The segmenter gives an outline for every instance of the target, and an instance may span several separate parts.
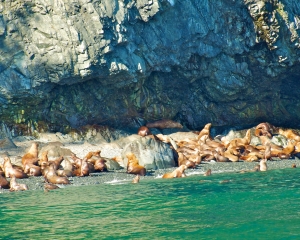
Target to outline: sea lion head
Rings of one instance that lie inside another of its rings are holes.
[[[138,130],[137,134],[143,137],[150,135],[152,135],[152,134],[148,127],[145,126],[141,126]]]

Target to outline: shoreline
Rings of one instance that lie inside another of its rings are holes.
[[[39,142],[40,148],[52,143],[60,143],[62,148],[68,149],[78,157],[83,158],[90,152],[101,150],[101,158],[102,157],[111,157],[120,156],[122,147],[114,147],[113,142],[106,142],[100,141],[96,143],[85,140],[76,142],[67,137],[62,138],[58,138],[52,134],[44,134],[42,138],[25,137],[19,137],[12,139],[14,145],[0,151],[0,163],[2,163],[4,154],[7,154],[10,158],[12,163],[18,165],[22,166],[21,161],[22,157],[34,142]],[[136,175],[127,173],[123,165],[119,164],[122,168],[119,170],[113,170],[106,172],[100,172],[92,173],[88,176],[82,177],[68,177],[71,183],[70,185],[57,185],[61,188],[66,188],[74,186],[82,186],[102,184],[110,184],[122,182],[126,184],[130,184]],[[185,172],[187,176],[203,176],[208,169],[211,169],[212,174],[229,173],[229,174],[238,173],[242,171],[249,171],[253,170],[255,166],[259,164],[259,161],[248,162],[241,160],[237,162],[217,162],[213,160],[208,162],[203,161],[193,169],[186,169]],[[268,170],[292,168],[292,164],[296,164],[296,167],[300,167],[300,159],[294,155],[292,159],[273,159],[267,161]],[[27,185],[29,191],[40,190],[44,190],[44,177],[42,176],[34,177],[29,175],[29,178],[17,179],[17,183],[22,183]],[[163,174],[173,171],[177,167],[171,167],[167,168],[154,170],[148,170],[146,176],[140,176],[140,182],[146,179],[149,180],[153,180],[161,178]],[[0,189],[0,193],[5,193],[10,192],[9,189]],[[182,133],[181,138],[185,139],[189,133]],[[177,137],[173,135],[172,138]],[[103,152],[105,156],[102,155]]]
[[[94,185],[100,185],[105,184],[109,185],[118,184],[132,184],[132,181],[135,176],[134,174],[128,174],[125,169],[118,170],[105,172],[90,173],[90,176],[80,177],[69,177],[71,184],[66,185],[62,185],[58,184],[59,188],[64,188]],[[225,173],[230,174],[244,174],[239,172],[243,170],[248,171],[252,170],[259,162],[250,162],[240,161],[238,162],[204,162],[199,165],[194,169],[187,169],[185,172],[187,176],[186,178],[193,176],[202,176],[208,169],[212,169],[212,175]],[[267,161],[268,169],[267,171],[292,168],[292,164],[296,164],[298,168],[300,165],[300,159],[294,158],[296,159],[277,160],[271,161],[269,160]],[[36,177],[30,176],[29,178],[17,179],[17,182],[26,184],[28,187],[28,191],[37,191],[39,190],[44,191],[44,184],[45,184],[43,176]],[[172,168],[153,170],[147,171],[146,176],[141,176],[140,181],[149,180],[154,181],[157,179],[161,179],[162,175],[167,172],[172,172],[176,167]],[[10,193],[9,189],[0,189],[0,193]],[[165,179],[168,181],[171,179]],[[205,176],[208,178],[210,176]],[[11,178],[6,178],[9,180]]]

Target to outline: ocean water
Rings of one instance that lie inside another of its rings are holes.
[[[138,185],[123,181],[114,181],[109,183],[90,186],[72,186],[48,192],[38,191],[15,192],[0,194],[0,239],[300,239],[300,169],[271,170],[266,172],[244,173],[228,173],[214,174],[210,176],[194,175],[179,179],[142,179]]]

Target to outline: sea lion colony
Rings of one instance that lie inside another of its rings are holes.
[[[194,168],[204,162],[213,161],[220,162],[255,161],[260,163],[252,171],[267,171],[267,161],[273,160],[273,158],[282,159],[287,159],[300,155],[300,135],[290,129],[278,128],[266,122],[257,125],[253,134],[260,139],[260,144],[252,145],[251,142],[252,134],[249,128],[243,138],[236,138],[229,140],[224,136],[217,136],[213,139],[210,134],[211,123],[206,124],[200,132],[194,132],[198,136],[193,139],[187,139],[179,141],[174,141],[171,137],[161,134],[153,135],[147,127],[143,126],[138,130],[138,134],[144,137],[147,136],[153,137],[156,141],[162,141],[169,144],[173,151],[179,167],[172,172],[163,174],[162,178],[173,178],[186,177],[184,171],[188,168]],[[8,155],[4,156],[3,163],[0,167],[0,188],[10,189],[12,191],[28,190],[26,185],[17,183],[16,179],[25,178],[29,176],[43,176],[45,182],[44,189],[47,191],[58,188],[55,184],[70,184],[68,177],[74,176],[81,177],[87,176],[91,173],[96,172],[107,171],[106,160],[100,156],[102,151],[90,152],[82,159],[73,154],[69,156],[61,156],[51,160],[48,159],[48,150],[39,154],[39,147],[38,143],[34,142],[29,150],[22,156],[22,167],[13,165]],[[140,165],[138,160],[134,153],[129,153],[125,156],[128,158],[127,173],[136,175],[132,183],[138,183],[141,177],[147,174],[146,168]],[[287,143],[285,147],[275,144],[271,140],[274,135],[282,135],[287,139]],[[210,170],[203,175],[206,176],[212,175]],[[110,160],[116,161],[118,157]],[[10,177],[10,181],[6,180]]]

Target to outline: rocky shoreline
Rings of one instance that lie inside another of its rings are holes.
[[[80,177],[69,177],[71,184],[67,185],[57,185],[61,188],[64,188],[93,185],[110,184],[131,184],[135,175],[126,173],[126,169],[123,168],[118,170],[96,173],[91,173],[90,176]],[[200,164],[194,169],[187,169],[186,172],[187,177],[194,176],[203,176],[208,169],[212,169],[212,174],[228,173],[233,174],[243,174],[240,172],[252,170],[259,162],[248,162],[244,161],[234,162],[218,162],[212,161],[210,162],[205,162]],[[290,159],[270,161],[267,162],[268,167],[268,171],[278,169],[284,169],[291,168],[293,164],[300,167],[300,159],[296,157],[294,159]],[[30,176],[29,178],[21,179],[17,179],[17,183],[25,183],[30,191],[38,190],[39,191],[44,191],[44,176],[36,177]],[[176,167],[170,168],[147,171],[147,175],[140,178],[140,182],[147,180],[155,181],[157,179],[161,178],[164,173],[173,171]],[[71,148],[74,153],[81,155],[85,152],[98,147],[85,144],[71,144],[67,147]],[[10,193],[9,189],[0,189],[0,193]],[[26,145],[30,144],[30,140]],[[10,157],[14,160],[13,156]]]
[[[111,142],[93,139],[93,141],[85,139],[79,141],[75,141],[67,135],[47,133],[40,135],[39,138],[24,136],[8,139],[2,144],[2,148],[0,154],[0,164],[3,164],[4,156],[8,156],[13,164],[22,166],[21,161],[22,157],[34,142],[38,143],[40,152],[45,151],[45,147],[54,146],[66,150],[74,154],[79,158],[84,158],[89,152],[101,151],[101,157],[106,158],[119,158],[119,161],[113,161],[119,168],[108,168],[108,172],[92,172],[87,176],[81,177],[73,176],[68,178],[71,184],[67,185],[57,185],[61,188],[64,187],[81,186],[101,184],[115,184],[117,183],[130,184],[136,175],[126,173],[126,152],[133,152],[136,154],[140,164],[146,167],[147,171],[146,176],[141,176],[140,181],[149,180],[154,180],[162,177],[165,173],[173,171],[177,166],[172,151],[170,157],[170,152],[173,144],[164,142],[164,138],[166,137],[179,143],[185,139],[191,139],[199,137],[202,133],[196,134],[193,132],[182,132],[173,130],[172,133],[164,135],[159,133],[154,136],[161,136],[159,141],[152,136],[140,136],[136,134],[126,134]],[[236,173],[253,170],[255,166],[259,163],[259,160],[253,161],[234,161],[220,162],[213,160],[205,160],[195,166],[195,168],[188,168],[185,172],[188,177],[194,175],[202,176],[210,168],[213,174],[224,173]],[[267,161],[268,170],[291,168],[293,164],[300,167],[300,159],[296,156],[291,155],[290,159],[277,158]],[[17,179],[17,183],[23,183],[27,185],[29,190],[44,190],[45,181],[43,176],[30,176],[29,178]],[[231,131],[226,134],[227,139],[236,139],[245,136],[245,130],[239,131]],[[251,133],[251,143],[257,146],[259,139],[255,135]],[[282,141],[285,139],[274,136],[271,141]],[[7,193],[10,191],[5,189],[0,189],[0,193]],[[54,152],[58,154],[62,153],[56,149]],[[201,132],[206,132],[205,127]],[[256,130],[252,127],[251,131]]]

